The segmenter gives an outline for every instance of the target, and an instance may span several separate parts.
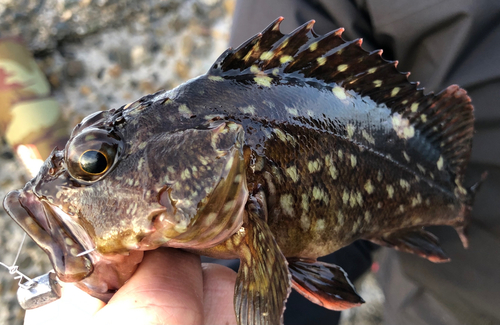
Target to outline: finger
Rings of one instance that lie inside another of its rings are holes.
[[[202,266],[203,272],[203,292],[204,314],[205,324],[236,324],[236,319],[233,305],[234,289],[237,273],[227,267],[220,265],[208,263],[204,263]]]
[[[166,248],[161,248],[153,251],[146,252],[143,260],[136,272],[132,277],[113,297],[106,306],[96,314],[96,320],[98,324],[129,324],[133,325],[142,324],[146,325],[155,324],[194,324],[198,325],[203,323],[203,307],[202,303],[203,287],[201,265],[199,256],[176,249]]]
[[[26,325],[66,325],[70,320],[72,324],[89,324],[95,313],[103,307],[105,303],[98,299],[92,297],[75,286],[70,283],[62,283],[61,298],[44,306],[34,309],[26,311],[24,323]]]

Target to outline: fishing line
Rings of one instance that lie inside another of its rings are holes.
[[[15,275],[13,280],[19,280],[18,285],[21,288],[29,290],[29,289],[33,288],[36,284],[33,280],[18,270],[19,267],[16,264],[18,259],[26,237],[26,233],[24,233],[23,238],[19,247],[14,261],[11,266],[9,266],[4,263],[0,262],[0,265],[3,266],[8,269],[10,274]],[[22,281],[25,280],[24,282]]]

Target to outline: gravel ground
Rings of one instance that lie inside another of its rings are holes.
[[[168,89],[205,72],[215,60],[226,48],[234,0],[153,0],[145,1],[123,0],[45,0],[0,0],[0,37],[21,35],[51,84],[54,96],[62,107],[64,116],[68,121],[68,132],[84,117],[95,111],[116,107],[163,88]],[[19,308],[15,295],[18,286],[6,269],[0,272],[0,324],[21,325],[25,313]],[[9,191],[22,187],[27,180],[24,170],[20,168],[8,146],[0,143],[0,199]],[[380,324],[380,305],[382,300],[372,276],[358,284],[362,295],[370,302],[358,310],[371,310],[366,318],[357,318],[357,311],[344,314],[343,324]],[[12,263],[23,236],[22,230],[0,208],[0,261],[8,264]],[[17,264],[21,271],[32,278],[48,271],[51,267],[46,256],[28,237]]]

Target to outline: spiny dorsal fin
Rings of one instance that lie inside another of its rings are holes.
[[[384,104],[392,111],[392,116],[405,125],[401,130],[401,137],[405,139],[417,131],[427,139],[429,143],[439,150],[441,154],[435,161],[434,167],[441,171],[447,170],[453,173],[458,186],[461,187],[464,172],[470,153],[473,130],[473,108],[465,91],[454,84],[436,95],[432,94],[425,95],[417,83],[407,81],[409,73],[402,73],[397,70],[397,61],[388,61],[381,58],[382,50],[367,52],[361,48],[362,39],[345,42],[341,36],[343,29],[338,29],[322,36],[317,35],[313,30],[314,21],[308,22],[287,35],[281,34],[279,27],[283,18],[279,17],[263,31],[233,50],[229,49],[216,61],[207,74],[211,76],[226,78],[249,76],[258,84],[264,87],[269,87],[287,77],[302,78],[324,82],[328,86],[340,86],[348,90],[352,90],[363,96],[367,96],[378,104]]]

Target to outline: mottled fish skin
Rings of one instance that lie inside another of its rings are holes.
[[[436,238],[421,228],[430,225],[452,225],[462,235],[472,200],[470,191],[463,188],[463,177],[470,153],[473,124],[472,106],[466,92],[457,86],[451,86],[437,95],[426,95],[395,68],[397,63],[383,60],[379,51],[368,53],[362,49],[360,40],[346,42],[341,37],[342,29],[320,36],[312,32],[313,21],[284,36],[279,30],[280,18],[261,33],[235,49],[226,50],[207,73],[172,90],[149,95],[120,108],[92,115],[77,126],[64,150],[55,150],[36,177],[22,190],[9,193],[4,204],[9,213],[49,254],[58,274],[70,281],[80,281],[89,293],[101,297],[119,288],[135,269],[143,256],[136,252],[164,246],[184,248],[197,253],[220,258],[240,258],[242,262],[236,286],[235,310],[239,324],[275,324],[281,321],[285,301],[292,285],[312,301],[333,309],[349,308],[363,302],[339,266],[315,263],[316,258],[333,252],[358,239],[365,239],[417,254],[437,262],[447,259]],[[95,173],[83,172],[81,160],[89,149],[105,152],[104,168]],[[54,219],[64,226],[60,232],[50,233],[48,226]],[[315,294],[320,286],[331,286],[331,290]],[[62,263],[72,255],[75,266]],[[313,273],[318,279],[307,281]]]

